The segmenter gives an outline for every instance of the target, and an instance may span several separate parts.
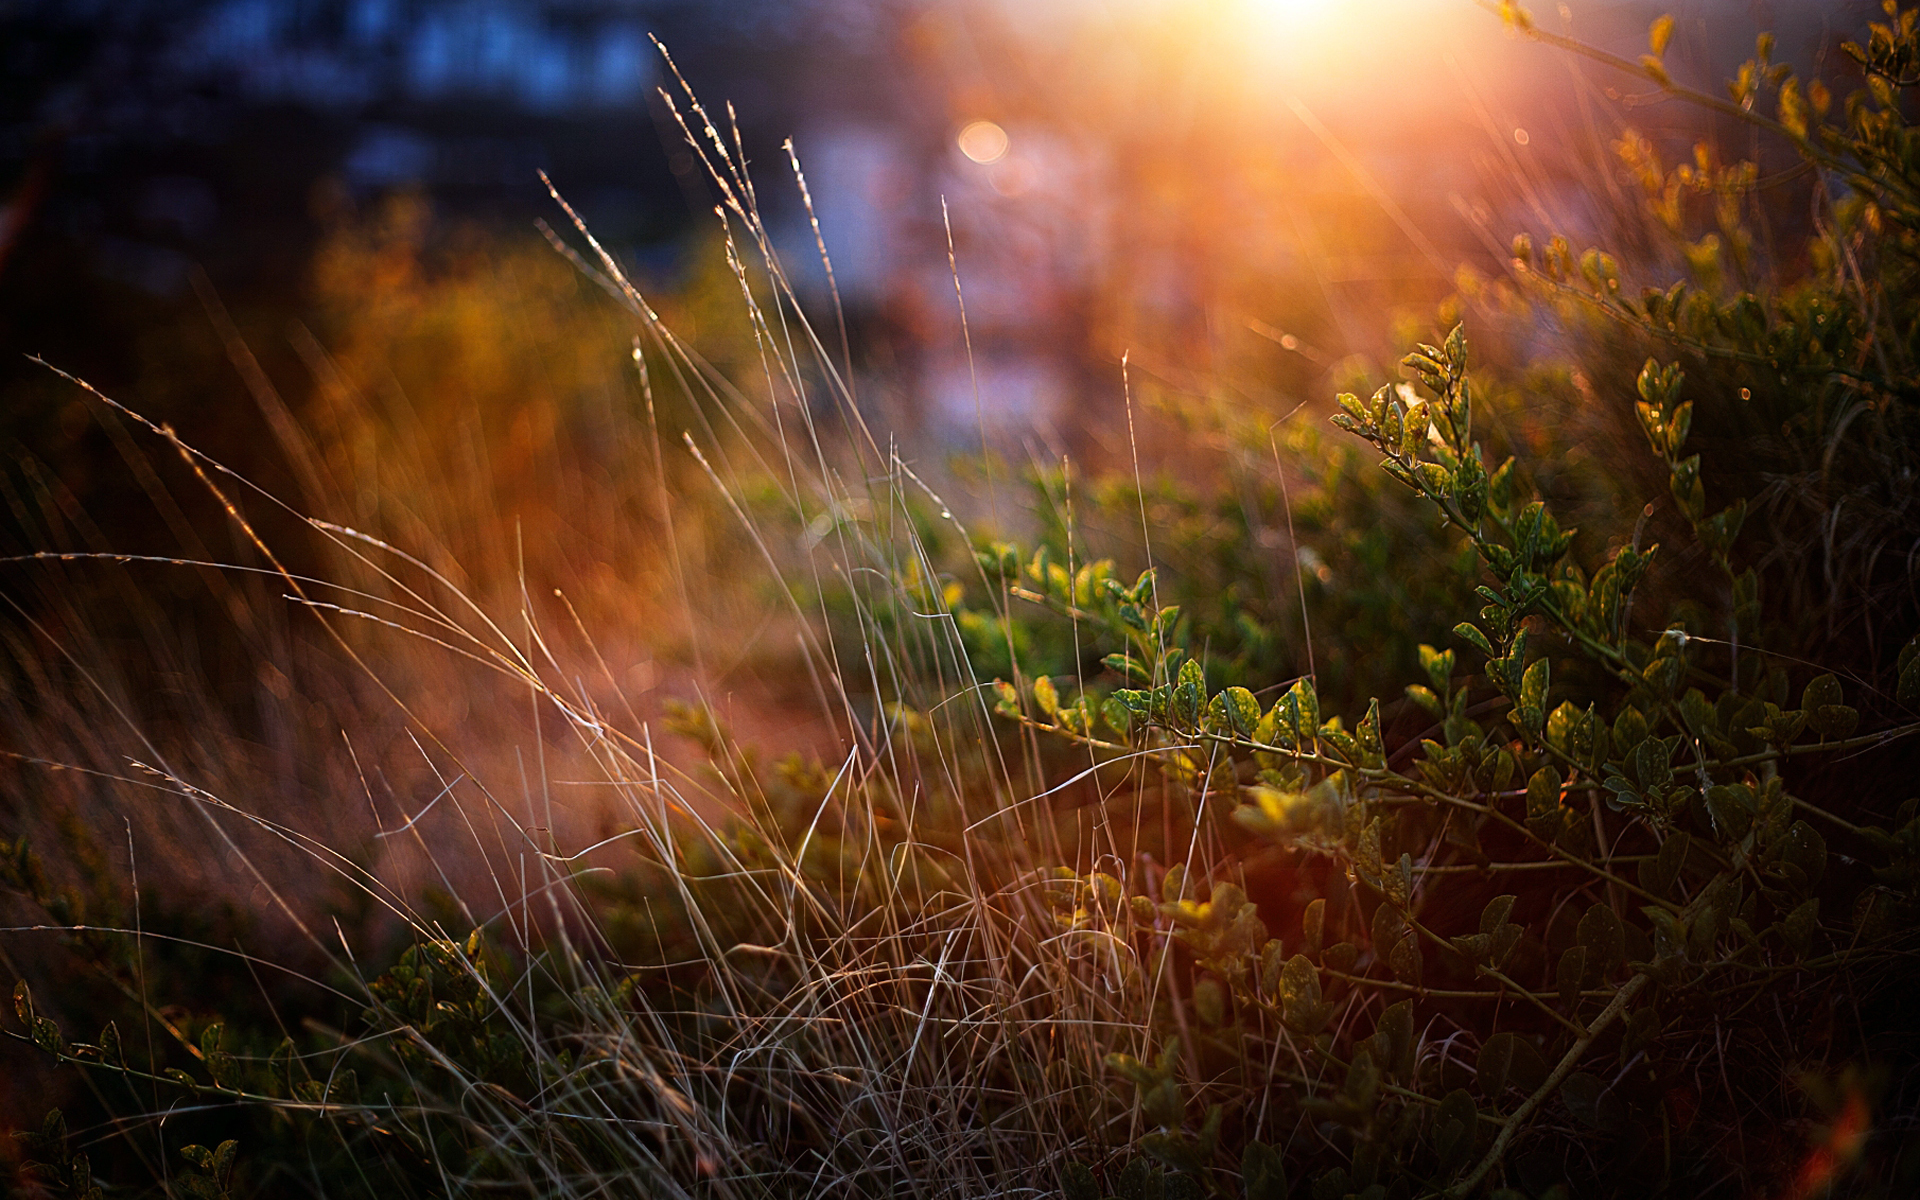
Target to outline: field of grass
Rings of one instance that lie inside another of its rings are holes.
[[[269,491],[121,402],[71,382],[177,549],[141,556],[104,543],[56,477],[8,478],[14,521],[41,540],[6,576],[0,967],[16,983],[0,1115],[18,1125],[6,1186],[21,1195],[871,1197],[1907,1196],[1920,1186],[1914,954],[1920,898],[1920,439],[1916,14],[1892,11],[1850,50],[1857,90],[1794,75],[1763,40],[1729,91],[1696,91],[1667,72],[1668,21],[1636,64],[1566,41],[1505,6],[1509,24],[1698,116],[1693,159],[1623,130],[1615,250],[1530,237],[1398,331],[1399,365],[1330,364],[1305,406],[1114,363],[1112,405],[1085,416],[1083,460],[988,434],[959,454],[897,438],[849,359],[836,313],[791,282],[727,119],[681,88],[673,103],[722,203],[708,270],[675,296],[645,294],[558,193],[551,248],[462,243],[404,202],[338,234],[314,268],[326,308],[301,347],[317,385],[298,413],[249,375],[285,488]],[[1713,150],[1756,135],[1763,169]]]

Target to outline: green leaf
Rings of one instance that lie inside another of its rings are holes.
[[[1844,705],[1826,705],[1808,711],[1809,722],[1825,741],[1840,741],[1849,737],[1857,727],[1860,719],[1857,709]]]
[[[1204,1164],[1201,1156],[1191,1141],[1177,1131],[1168,1130],[1143,1135],[1140,1141],[1141,1150],[1166,1166],[1180,1172],[1190,1172],[1202,1169]],[[1164,1182],[1160,1194],[1164,1198]],[[1153,1193],[1150,1187],[1149,1196]]]
[[[1500,1032],[1491,1036],[1483,1044],[1476,1060],[1476,1078],[1483,1095],[1494,1100],[1501,1098],[1507,1084],[1514,1044],[1519,1040],[1513,1032]]]
[[[1292,686],[1284,698],[1290,700],[1298,714],[1299,736],[1303,741],[1310,739],[1321,726],[1320,708],[1315,687],[1310,678],[1300,678]]]
[[[1904,646],[1899,656],[1896,695],[1899,704],[1911,708],[1920,705],[1920,635]]]
[[[1169,1076],[1161,1076],[1141,1095],[1141,1109],[1151,1122],[1158,1125],[1178,1128],[1183,1119],[1185,1112],[1185,1101],[1177,1080]]]
[[[1644,715],[1636,708],[1630,705],[1624,707],[1617,713],[1612,726],[1612,732],[1615,751],[1623,754],[1634,749],[1648,736],[1648,726]]]
[[[1493,647],[1487,637],[1480,629],[1469,622],[1461,622],[1454,627],[1453,633],[1477,649],[1489,659],[1496,658]]]
[[[1364,880],[1377,881],[1384,872],[1381,843],[1382,819],[1376,817],[1363,828],[1353,856],[1356,868]]]
[[[1226,1023],[1226,997],[1218,981],[1211,978],[1204,978],[1195,983],[1192,994],[1195,1010],[1203,1024],[1216,1029]]]
[[[1178,622],[1181,614],[1181,605],[1165,605],[1159,609],[1152,623],[1151,634],[1153,640],[1158,641],[1171,634]]]
[[[1807,714],[1809,724],[1826,740],[1839,740],[1849,736],[1857,725],[1859,717],[1856,710],[1845,705],[1843,689],[1835,676],[1829,673],[1821,675],[1809,682],[1803,692],[1801,707]]]
[[[1090,1168],[1078,1161],[1068,1162],[1062,1173],[1061,1183],[1064,1200],[1104,1200],[1104,1196]]]
[[[1243,687],[1233,686],[1221,693],[1223,704],[1233,732],[1243,737],[1251,735],[1262,715],[1260,704],[1249,690]]]
[[[1543,657],[1528,666],[1523,674],[1518,702],[1519,714],[1524,725],[1530,732],[1537,732],[1544,721],[1545,704],[1550,681],[1550,661]]]
[[[1482,913],[1479,924],[1480,933],[1491,934],[1507,922],[1516,899],[1513,894],[1505,894],[1496,897],[1487,904]]]
[[[1650,794],[1657,795],[1664,792],[1672,782],[1671,757],[1680,740],[1677,736],[1672,738],[1648,737],[1635,750],[1630,761],[1635,777],[1643,789]]]
[[[1819,899],[1815,897],[1803,902],[1792,910],[1781,922],[1782,937],[1797,957],[1805,959],[1812,949],[1812,940],[1817,929]]]
[[[1380,1071],[1368,1049],[1362,1048],[1355,1052],[1342,1091],[1347,1098],[1355,1107],[1364,1111],[1369,1110],[1377,1096],[1381,1079]]]
[[[1183,898],[1186,869],[1183,863],[1175,863],[1166,870],[1162,882],[1162,898],[1165,903],[1172,904]]]
[[[1505,792],[1510,785],[1518,768],[1518,763],[1511,750],[1501,747],[1495,755],[1491,781],[1493,792]]]
[[[1376,908],[1372,918],[1370,932],[1376,957],[1384,960],[1388,952],[1406,930],[1406,925],[1402,914],[1391,905],[1383,903]]]
[[[1491,957],[1493,942],[1491,935],[1483,933],[1469,935],[1455,935],[1448,939],[1449,944],[1459,955],[1470,963],[1481,964],[1488,962]]]
[[[1642,671],[1642,678],[1655,696],[1663,698],[1670,695],[1684,676],[1685,665],[1682,659],[1674,655],[1665,655],[1652,659]]]
[[[1619,1052],[1619,1061],[1624,1065],[1655,1039],[1660,1029],[1659,1016],[1651,1005],[1634,1010],[1627,1018]]]
[[[1418,648],[1420,664],[1436,692],[1444,692],[1448,690],[1456,659],[1453,650],[1439,651],[1432,646],[1422,643]]]
[[[1297,1034],[1309,1037],[1319,1032],[1331,1016],[1332,1006],[1322,1002],[1318,973],[1304,955],[1297,954],[1288,960],[1281,972],[1279,990],[1283,1008],[1283,1021]]]
[[[1381,734],[1381,721],[1378,698],[1370,699],[1368,710],[1356,730],[1355,739],[1361,754],[1360,766],[1377,769],[1385,766],[1385,749]]]
[[[34,1013],[29,1023],[31,1039],[36,1046],[50,1054],[64,1056],[68,1050],[67,1044],[58,1026],[52,1019]]]
[[[1588,951],[1588,967],[1595,978],[1604,979],[1624,958],[1624,927],[1611,907],[1603,903],[1596,903],[1589,908],[1579,923],[1576,936],[1580,945]]]
[[[1127,1080],[1143,1087],[1152,1085],[1159,1078],[1149,1066],[1133,1056],[1115,1052],[1107,1054],[1104,1061],[1107,1067]]]
[[[124,1055],[119,1032],[116,1023],[110,1020],[103,1028],[99,1036],[98,1044],[102,1053],[102,1059],[107,1065],[118,1066],[124,1065]]]
[[[1136,604],[1146,603],[1151,596],[1157,575],[1157,569],[1150,567],[1141,572],[1129,593],[1131,600]]]
[[[1560,809],[1561,777],[1557,767],[1545,766],[1534,773],[1527,786],[1527,821],[1529,829],[1538,837],[1549,839],[1557,832],[1561,824]]]
[[[1160,1170],[1145,1158],[1134,1158],[1118,1173],[1113,1186],[1114,1200],[1162,1200]]]
[[[1388,1072],[1404,1078],[1410,1077],[1414,1067],[1414,1023],[1411,1000],[1402,1000],[1390,1006],[1382,1013],[1376,1026],[1376,1036],[1383,1036],[1385,1040],[1385,1052],[1382,1056],[1382,1064]]]
[[[1556,986],[1563,1004],[1570,1010],[1577,1007],[1587,971],[1589,953],[1585,945],[1574,945],[1562,953],[1556,971]]]
[[[1397,977],[1403,982],[1418,986],[1422,979],[1423,963],[1417,935],[1410,931],[1394,945],[1388,957],[1389,965]]]
[[[1048,717],[1057,719],[1061,708],[1058,694],[1050,678],[1044,674],[1035,678],[1032,684],[1032,694],[1038,708]]]
[[[1782,842],[1780,853],[1784,861],[1791,863],[1803,873],[1809,886],[1817,883],[1824,873],[1827,861],[1827,849],[1823,836],[1805,821],[1794,821]]]
[[[1283,1157],[1279,1150],[1254,1140],[1244,1149],[1241,1167],[1245,1200],[1286,1200],[1288,1189]]]
[[[1354,393],[1344,392],[1336,395],[1336,403],[1352,417],[1356,427],[1366,427],[1373,425],[1373,418],[1367,406]]]
[[[1546,1082],[1549,1072],[1548,1063],[1530,1038],[1516,1036],[1510,1047],[1508,1082],[1523,1092],[1530,1094],[1536,1091]]]
[[[1144,664],[1123,653],[1113,653],[1105,656],[1102,661],[1107,668],[1135,682],[1144,683],[1151,683],[1151,676]]]
[[[1491,965],[1502,969],[1519,944],[1523,933],[1522,926],[1507,922],[1493,931],[1490,955]]]
[[[1810,681],[1803,691],[1801,707],[1810,710],[1825,706],[1844,704],[1844,692],[1836,676],[1830,673],[1819,676]]]
[[[1591,753],[1590,736],[1587,729],[1587,714],[1569,701],[1563,701],[1547,718],[1544,728],[1544,735],[1548,744],[1577,763],[1586,763]]]
[[[1280,978],[1285,961],[1284,947],[1278,938],[1270,940],[1262,947],[1259,962],[1259,993],[1264,997],[1277,997]]]
[[[1683,831],[1676,830],[1670,834],[1653,857],[1641,861],[1638,871],[1641,886],[1654,895],[1663,896],[1670,892],[1684,863],[1690,836]]]
[[[1737,841],[1746,836],[1752,825],[1754,806],[1752,789],[1744,784],[1711,786],[1705,791],[1705,802],[1716,826],[1727,839]]]
[[[216,1148],[213,1155],[212,1171],[216,1179],[224,1187],[229,1183],[239,1144],[237,1140],[228,1139],[221,1142]]]
[[[1465,1164],[1472,1147],[1478,1114],[1470,1094],[1464,1089],[1454,1089],[1443,1098],[1436,1113],[1433,1125],[1434,1146],[1444,1172],[1456,1171]]]
[[[1383,874],[1384,891],[1389,901],[1402,910],[1410,909],[1413,883],[1413,872],[1411,854],[1404,851],[1395,866]]]
[[[1646,906],[1641,909],[1652,927],[1652,938],[1655,964],[1681,956],[1686,940],[1686,930],[1684,921],[1666,910],[1656,906]]]
[[[1308,904],[1303,915],[1302,927],[1304,939],[1302,953],[1311,956],[1317,956],[1320,952],[1323,940],[1326,899],[1317,897]]]

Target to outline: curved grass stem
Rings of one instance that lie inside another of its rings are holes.
[[[1641,973],[1629,980],[1568,1050],[1546,1080],[1509,1118],[1486,1155],[1469,1174],[1443,1194],[1449,1200],[1461,1200],[1473,1194],[1498,1165],[1514,1139],[1525,1127],[1530,1117],[1553,1095],[1579,1062],[1593,1041],[1622,1013],[1650,980],[1649,974]]]

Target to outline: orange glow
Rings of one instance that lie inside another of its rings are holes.
[[[1006,1],[968,9],[928,6],[903,36],[917,78],[941,81],[949,119],[947,172],[924,187],[949,202],[960,265],[978,299],[969,316],[986,323],[997,354],[1045,360],[1079,337],[1098,360],[1129,350],[1159,371],[1233,375],[1243,365],[1268,387],[1275,353],[1289,390],[1358,353],[1382,361],[1396,351],[1375,335],[1382,315],[1429,311],[1453,294],[1459,264],[1497,273],[1515,230],[1561,224],[1562,198],[1579,194],[1556,176],[1569,151],[1567,104],[1540,100],[1566,94],[1563,61],[1508,34],[1498,19],[1471,6],[1427,0],[1132,0],[1125,3],[1034,5]],[[875,286],[893,296],[926,287],[925,311],[943,310],[944,245],[934,244],[924,264],[888,258],[899,278]],[[971,386],[956,386],[957,410],[972,427]],[[989,306],[999,297],[1017,298],[1018,317],[1000,318]]]
[[[1849,1088],[1844,1105],[1834,1120],[1825,1141],[1812,1150],[1797,1173],[1790,1195],[1794,1200],[1802,1200],[1822,1192],[1859,1158],[1871,1130],[1870,1112],[1864,1096],[1858,1088]]]

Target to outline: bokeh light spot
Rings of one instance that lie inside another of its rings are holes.
[[[957,146],[968,159],[980,164],[990,164],[998,161],[1006,155],[1009,145],[1008,135],[1002,127],[992,121],[978,120],[968,124],[958,133]]]

